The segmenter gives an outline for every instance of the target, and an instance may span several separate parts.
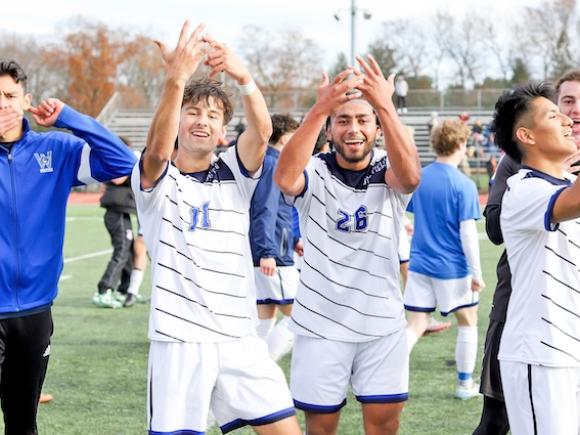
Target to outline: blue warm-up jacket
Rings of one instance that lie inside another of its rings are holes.
[[[129,175],[137,159],[126,145],[92,118],[65,106],[56,121],[55,127],[70,129],[73,134],[58,131],[38,133],[31,130],[27,120],[23,120],[23,136],[10,147],[0,144],[0,318],[17,317],[34,313],[49,308],[57,294],[57,285],[63,266],[63,246],[67,199],[73,186]]]
[[[275,258],[277,266],[289,266],[294,264],[293,254],[294,246],[298,240],[293,231],[294,221],[292,207],[285,202],[283,196],[273,180],[273,175],[280,152],[272,147],[268,147],[263,165],[262,174],[253,196],[250,211],[250,242],[254,266],[259,266],[260,258]]]

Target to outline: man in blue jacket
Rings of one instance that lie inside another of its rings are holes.
[[[4,415],[5,433],[11,435],[37,434],[36,421],[37,407],[50,353],[50,338],[52,331],[51,305],[57,294],[57,285],[63,266],[62,252],[67,198],[72,187],[92,182],[103,181],[130,174],[136,159],[123,143],[93,119],[75,111],[57,99],[50,98],[35,107],[31,105],[31,95],[26,93],[26,74],[15,61],[0,59],[0,223],[0,311],[0,399]],[[58,132],[37,133],[31,130],[28,121],[23,115],[28,110],[38,126],[70,129],[73,134]]]
[[[281,150],[298,128],[300,124],[289,115],[276,114],[271,117],[273,131],[264,161],[262,175],[253,195],[250,212],[250,240],[254,266],[259,323],[257,329],[258,335],[267,342],[270,355],[276,362],[292,349],[294,335],[288,328],[293,303],[299,280],[299,273],[294,263],[294,250],[298,240],[294,234],[294,224],[293,207],[287,204],[273,180],[273,173]],[[277,306],[284,315],[275,327]]]

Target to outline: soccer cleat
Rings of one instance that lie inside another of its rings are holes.
[[[113,291],[113,297],[114,299],[122,304],[125,302],[127,295],[127,293],[122,293],[118,291]]]
[[[450,328],[452,324],[451,322],[445,322],[439,321],[433,317],[430,317],[430,320],[428,325],[426,329],[423,334],[423,335],[434,334],[438,333],[443,332]]]
[[[114,298],[112,290],[108,289],[105,293],[101,293],[97,292],[93,295],[92,299],[92,303],[99,307],[106,308],[113,308],[113,309],[122,307],[122,303],[118,301]]]
[[[458,383],[456,388],[455,397],[461,400],[467,400],[474,397],[478,397],[482,394],[479,393],[479,384],[473,382],[467,383],[469,384],[464,384]]]
[[[132,307],[137,301],[137,295],[131,294],[133,293],[128,293],[123,303],[123,307]]]

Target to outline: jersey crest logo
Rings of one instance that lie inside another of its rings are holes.
[[[47,153],[34,153],[34,156],[40,168],[40,173],[49,173],[53,172],[52,161],[52,151],[47,151]]]

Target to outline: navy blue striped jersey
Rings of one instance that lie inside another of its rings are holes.
[[[165,173],[152,189],[142,190],[140,184],[140,166],[135,167],[132,177],[132,186],[135,193],[138,213],[151,260],[152,274],[152,291],[149,336],[151,340],[182,342],[222,342],[254,334],[256,313],[253,268],[248,237],[250,202],[258,180],[249,176],[237,156],[235,146],[215,158],[208,171],[190,174],[182,173],[170,163]]]
[[[338,166],[335,153],[321,154],[313,157],[305,170],[306,184],[304,191],[294,199],[301,218],[301,227],[304,246],[304,255],[299,287],[292,314],[292,328],[297,334],[351,342],[369,341],[396,331],[405,325],[404,312],[399,282],[398,242],[402,224],[402,216],[410,196],[397,193],[386,184],[385,178],[388,162],[385,151],[374,149],[369,167],[361,171],[349,171]]]

